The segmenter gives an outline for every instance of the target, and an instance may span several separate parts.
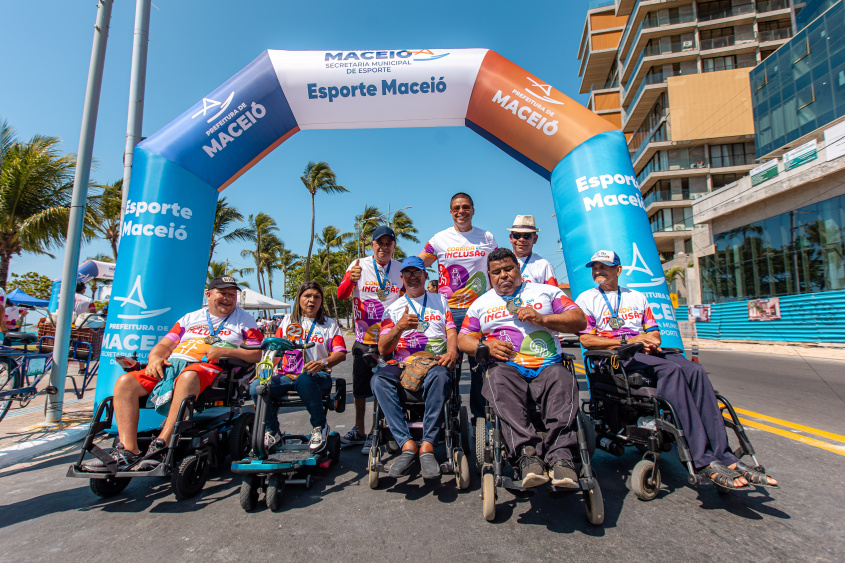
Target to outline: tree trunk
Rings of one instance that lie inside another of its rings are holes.
[[[117,262],[118,249],[117,240],[119,239],[110,239],[111,246],[115,263]]]
[[[330,291],[334,312],[334,319],[339,320],[336,300],[335,297],[335,291]],[[328,249],[327,250],[326,265],[328,280],[330,284],[332,280],[331,277],[330,266],[329,261],[330,263],[330,255]]]
[[[210,245],[208,264],[210,266],[212,259],[215,246],[215,242],[213,238]]]
[[[306,260],[305,281],[309,281],[310,263],[314,238],[315,228],[315,193],[312,193],[312,211],[311,234],[307,258]]]
[[[6,288],[7,280],[10,262],[11,258],[11,253],[4,252],[0,253],[0,286],[4,291]]]
[[[272,278],[272,274],[269,270],[268,273],[268,285],[267,287],[269,291],[269,296],[272,300],[273,297],[272,286],[273,281]]]

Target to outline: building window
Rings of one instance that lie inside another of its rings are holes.
[[[734,54],[730,56],[717,57],[702,59],[702,68],[704,73],[711,72],[734,69],[737,68],[737,58]]]
[[[714,145],[710,145],[710,164],[711,168],[748,165],[754,163],[754,155],[752,151],[746,152],[745,144],[741,143],[731,143],[733,144]]]
[[[714,19],[722,18],[729,14],[731,9],[731,0],[714,0],[716,1],[698,2],[697,7],[698,16],[701,21],[708,21]]]
[[[733,173],[731,174],[714,174],[711,176],[712,188],[714,190],[719,189],[725,186],[735,182],[739,180],[743,175],[741,174]]]
[[[692,239],[690,238],[684,240],[684,252],[688,255],[692,255],[693,251],[693,246]]]

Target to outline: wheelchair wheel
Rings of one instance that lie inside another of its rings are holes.
[[[491,523],[495,518],[496,514],[496,494],[495,479],[493,473],[485,472],[482,477],[482,490],[483,512],[484,518]]]
[[[10,391],[11,390],[20,387],[17,381],[17,377],[10,368],[10,360],[6,357],[0,357],[0,392]],[[10,408],[12,401],[11,397],[6,399],[0,399],[0,420],[2,420]]]
[[[245,458],[250,455],[252,434],[254,427],[254,413],[249,412],[239,415],[234,421],[229,436],[229,452],[233,461],[237,461]]]
[[[91,489],[94,494],[102,498],[109,498],[123,491],[128,485],[132,478],[117,478],[111,476],[105,479],[90,479],[89,484]]]
[[[284,491],[285,481],[282,475],[278,474],[273,474],[268,476],[265,497],[265,501],[268,509],[274,512],[280,508]]]
[[[468,413],[466,406],[461,406],[459,413],[459,429],[461,440],[461,446],[466,457],[470,457],[471,453],[470,427]]]
[[[604,503],[601,488],[596,480],[594,488],[582,492],[585,506],[586,515],[589,522],[594,525],[601,525],[604,521]]]
[[[340,448],[341,447],[339,434],[332,432],[334,433],[330,433],[327,439],[327,448],[328,456],[330,460],[330,465],[335,465],[339,462]]]
[[[379,484],[379,471],[373,468],[380,460],[380,455],[377,449],[374,455],[374,449],[371,448],[368,458],[368,484],[371,489],[376,489]]]
[[[469,465],[467,456],[461,451],[455,451],[454,460],[455,466],[456,484],[460,490],[465,490],[469,487],[471,478]]]
[[[260,483],[260,479],[258,475],[244,475],[241,484],[239,498],[241,507],[246,511],[251,511],[256,507],[258,499],[258,490]]]
[[[171,481],[172,488],[175,495],[178,500],[184,500],[198,494],[204,486],[209,474],[210,466],[207,460],[195,455],[190,455],[183,459],[176,471],[172,474]]]
[[[486,447],[487,430],[486,423],[486,419],[480,417],[475,419],[475,447],[476,469],[479,476],[482,476],[484,461],[484,451]]]
[[[649,459],[643,459],[637,463],[634,467],[630,477],[632,491],[640,500],[647,501],[654,499],[659,491],[661,482],[659,469],[655,468],[654,462]],[[650,484],[649,482],[652,476],[652,472],[654,472],[654,482]]]
[[[595,453],[597,441],[597,436],[595,424],[592,418],[579,409],[577,415],[581,422],[581,424],[584,429],[588,448],[588,452],[591,459]]]

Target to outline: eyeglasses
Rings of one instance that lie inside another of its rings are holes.
[[[409,271],[407,270],[402,272],[402,275],[409,278],[418,277],[423,277],[425,273],[423,270],[415,270]]]
[[[509,235],[512,239],[517,240],[523,239],[528,240],[532,239],[535,235],[534,233],[525,233],[513,232]]]
[[[463,210],[467,211],[472,209],[472,205],[458,205],[460,206],[455,206],[451,207],[451,211],[454,212],[459,212],[457,211]]]

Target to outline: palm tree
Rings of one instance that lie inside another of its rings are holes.
[[[113,183],[102,185],[94,183],[94,187],[100,188],[102,192],[90,199],[90,205],[99,209],[100,221],[93,225],[94,230],[104,239],[110,243],[112,251],[113,260],[107,261],[116,261],[118,252],[118,244],[120,237],[122,197],[122,178]]]
[[[309,280],[311,255],[315,236],[315,196],[318,191],[322,191],[326,193],[332,193],[349,192],[346,188],[336,184],[336,175],[327,162],[309,162],[304,171],[304,175],[300,177],[301,180],[311,196],[312,210],[311,233],[308,252],[306,259],[305,276],[306,280]]]
[[[269,235],[265,240],[265,251],[263,254],[263,259],[268,280],[267,289],[269,289],[269,296],[273,299],[273,272],[280,270],[279,259],[286,250],[284,242],[274,235]]]
[[[356,231],[358,234],[358,249],[356,252],[360,258],[361,253],[362,248],[365,255],[372,236],[373,231],[380,225],[380,221],[379,217],[381,213],[377,206],[366,205],[363,212],[355,217]]]
[[[275,220],[266,213],[259,213],[255,215],[250,214],[247,221],[249,234],[248,238],[256,242],[255,250],[250,250],[246,249],[241,251],[241,257],[251,257],[255,264],[259,292],[264,293],[263,278],[263,274],[265,270],[267,245],[265,241],[271,235],[279,230]]]
[[[331,225],[325,227],[317,238],[318,242],[324,246],[325,252],[325,262],[327,279],[331,284],[332,278],[330,267],[332,248],[342,248],[345,242],[354,237],[354,233],[349,232],[343,233],[336,227]],[[334,312],[334,318],[338,320],[337,305],[335,297],[335,291],[330,291]]]
[[[389,220],[388,225],[394,232],[397,238],[402,238],[419,244],[419,240],[415,235],[419,230],[413,225],[413,221],[410,216],[406,214],[404,210],[396,211]]]
[[[28,252],[52,256],[45,250],[65,243],[70,212],[75,156],[70,154],[60,155],[58,148],[59,138],[36,135],[26,142],[17,142],[11,127],[4,121],[0,123],[0,287],[5,289],[10,261],[13,255]],[[94,234],[92,226],[98,222],[96,208],[87,208],[82,240],[90,240]]]
[[[282,271],[284,278],[283,300],[287,300],[289,295],[288,288],[288,274],[301,266],[300,257],[290,250],[284,249],[279,255],[276,261],[276,268]]]
[[[222,242],[229,243],[237,241],[244,241],[251,240],[252,233],[249,227],[239,227],[234,229],[227,233],[225,232],[236,222],[243,222],[243,215],[233,206],[227,203],[226,197],[221,197],[217,202],[209,254],[209,265],[211,262],[216,246]]]
[[[253,273],[253,268],[243,268],[239,269],[234,267],[230,267],[228,261],[224,262],[215,262],[211,261],[208,267],[207,276],[207,281],[209,281],[215,277],[222,276],[238,277]],[[237,281],[238,285],[245,287],[250,287],[248,282],[244,281]]]

